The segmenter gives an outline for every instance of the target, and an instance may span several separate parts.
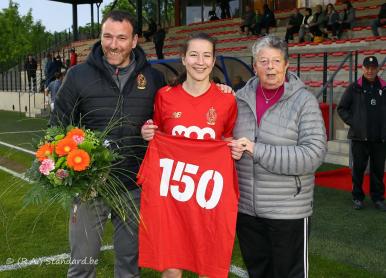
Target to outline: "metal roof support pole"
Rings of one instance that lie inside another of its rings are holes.
[[[136,9],[137,23],[138,31],[138,35],[142,35],[142,24],[143,26],[142,21],[142,0],[136,0]]]
[[[91,10],[91,38],[95,38],[94,29],[94,6],[91,2],[90,6]]]
[[[77,4],[75,3],[72,4],[73,21],[73,41],[77,41],[79,39],[78,34],[78,23],[77,8]]]

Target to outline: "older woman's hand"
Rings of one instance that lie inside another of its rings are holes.
[[[154,137],[155,131],[158,127],[156,124],[155,126],[153,122],[150,118],[142,127],[141,130],[141,134],[144,140],[149,141],[153,139]]]
[[[239,160],[242,156],[243,153],[246,152],[250,155],[254,155],[253,154],[254,143],[252,142],[248,139],[244,137],[241,138],[236,140],[233,140],[227,145],[231,147],[232,158],[236,160]]]

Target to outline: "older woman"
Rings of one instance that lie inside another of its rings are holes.
[[[307,277],[308,265],[307,257],[309,218],[312,214],[314,181],[314,172],[323,161],[326,150],[326,136],[323,120],[317,101],[297,76],[286,71],[289,66],[287,44],[279,38],[272,36],[266,36],[256,42],[253,47],[254,69],[257,76],[251,78],[243,88],[237,92],[238,116],[233,135],[238,139],[231,142],[233,158],[238,159],[237,165],[240,194],[237,230],[241,251],[250,277]]]

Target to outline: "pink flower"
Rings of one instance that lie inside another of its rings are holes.
[[[63,179],[69,176],[68,171],[67,171],[63,169],[58,169],[56,172],[56,177],[60,179]]]
[[[53,160],[49,159],[44,159],[39,167],[40,174],[41,173],[47,176],[48,176],[50,172],[51,171],[55,168],[55,164]]]
[[[72,136],[72,138],[78,145],[82,143],[84,141],[84,137],[82,136],[81,136],[76,135]]]

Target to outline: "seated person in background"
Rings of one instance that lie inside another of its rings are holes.
[[[285,40],[288,43],[289,40],[293,40],[293,34],[299,32],[299,30],[303,20],[303,16],[300,12],[299,9],[295,8],[293,11],[293,13],[290,18],[286,29]]]
[[[304,42],[305,35],[309,32],[309,27],[313,20],[312,9],[310,8],[306,8],[305,10],[305,14],[303,18],[302,22],[299,29],[299,43]]]
[[[213,21],[218,20],[220,19],[218,18],[215,11],[213,9],[211,12],[210,10],[208,14],[209,16],[209,21]]]
[[[342,38],[341,37],[344,29],[351,29],[354,27],[355,21],[355,10],[350,1],[345,1],[344,4],[344,9],[342,17],[340,21],[339,22],[340,25],[337,34],[338,38]]]
[[[378,28],[386,25],[386,3],[382,4],[380,11],[378,15],[377,19],[373,20],[371,27],[372,27],[372,32],[374,36],[379,36]]]
[[[242,77],[238,75],[236,76],[235,76],[232,82],[233,87],[232,85],[234,91],[237,92],[237,90],[238,90],[244,87],[246,83],[242,78]]]
[[[275,27],[276,25],[276,21],[274,13],[272,12],[267,4],[264,4],[263,9],[263,14],[261,24],[261,29],[265,28],[265,34],[269,34],[269,28],[271,27]]]
[[[337,32],[339,28],[339,15],[337,11],[335,9],[334,5],[330,3],[330,4],[327,5],[325,10],[324,19],[325,20],[323,32],[324,33],[326,38],[328,37],[328,31],[331,31],[332,33],[332,37],[333,39],[337,39]]]
[[[241,23],[240,28],[241,33],[248,35],[251,33],[253,33],[253,29],[255,22],[255,12],[253,11],[252,10],[248,4],[245,9],[245,13],[243,17],[242,17],[243,19]],[[247,30],[245,32],[245,28],[246,26]]]
[[[311,23],[309,25],[309,31],[311,34],[313,39],[316,37],[322,37],[323,33],[322,31],[323,29],[324,21],[324,17],[321,5],[317,5],[315,8],[316,10],[314,14],[313,15],[313,19]]]
[[[252,24],[252,33],[255,35],[260,35],[261,31],[261,27],[262,15],[259,9],[258,8],[255,12],[255,22],[253,26]]]
[[[146,42],[150,42],[150,38],[157,30],[157,26],[154,20],[152,19],[151,18],[148,26],[148,31],[143,32],[143,35],[146,41]]]

